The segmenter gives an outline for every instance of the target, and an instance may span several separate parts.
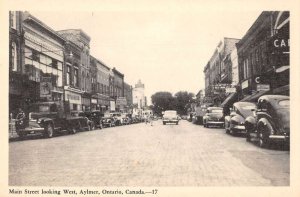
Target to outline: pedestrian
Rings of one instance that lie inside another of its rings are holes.
[[[16,130],[18,130],[24,127],[25,124],[24,123],[26,115],[25,115],[24,111],[20,108],[18,109],[18,113],[16,117],[16,121],[15,126],[16,124]]]
[[[153,125],[153,116],[151,115],[149,115],[149,120],[152,127]]]

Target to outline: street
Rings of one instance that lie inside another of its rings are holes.
[[[16,186],[150,186],[288,186],[290,174],[290,151],[277,149],[261,149],[254,143],[246,142],[245,138],[240,136],[231,136],[225,133],[224,129],[216,128],[206,128],[202,126],[193,124],[185,120],[181,120],[178,125],[163,125],[161,120],[153,121],[153,126],[142,123],[91,131],[80,132],[74,135],[63,135],[51,138],[34,137],[20,141],[9,142],[9,186]]]

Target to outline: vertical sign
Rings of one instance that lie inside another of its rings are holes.
[[[110,101],[110,109],[111,111],[115,111],[115,101]]]
[[[52,81],[51,77],[41,77],[40,80],[40,97],[42,98],[46,98],[47,100],[51,100],[51,95],[52,85]]]

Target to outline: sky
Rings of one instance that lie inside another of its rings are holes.
[[[263,10],[225,9],[208,7],[198,5],[190,4],[183,6],[178,5],[176,6],[163,6],[138,9],[129,9],[111,6],[107,9],[79,11],[59,11],[51,12],[47,11],[27,10],[33,15],[55,30],[70,29],[81,29],[91,37],[90,48],[90,54],[99,59],[111,68],[115,68],[125,75],[124,81],[133,86],[140,79],[145,85],[145,94],[150,102],[152,94],[159,91],[167,91],[174,93],[181,91],[187,91],[196,94],[199,90],[204,88],[204,75],[203,70],[215,50],[218,43],[223,37],[238,38],[242,38]]]

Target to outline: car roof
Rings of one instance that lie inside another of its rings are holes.
[[[235,102],[234,105],[238,107],[248,105],[256,105],[256,104],[252,102],[242,101],[238,101],[240,102]]]
[[[289,96],[281,95],[263,95],[265,96],[261,96],[258,101],[262,100],[266,100],[268,102],[272,105],[274,106],[278,106],[278,101],[285,100],[289,100],[290,98]]]
[[[207,109],[209,110],[218,109],[224,109],[221,107],[208,107]]]

